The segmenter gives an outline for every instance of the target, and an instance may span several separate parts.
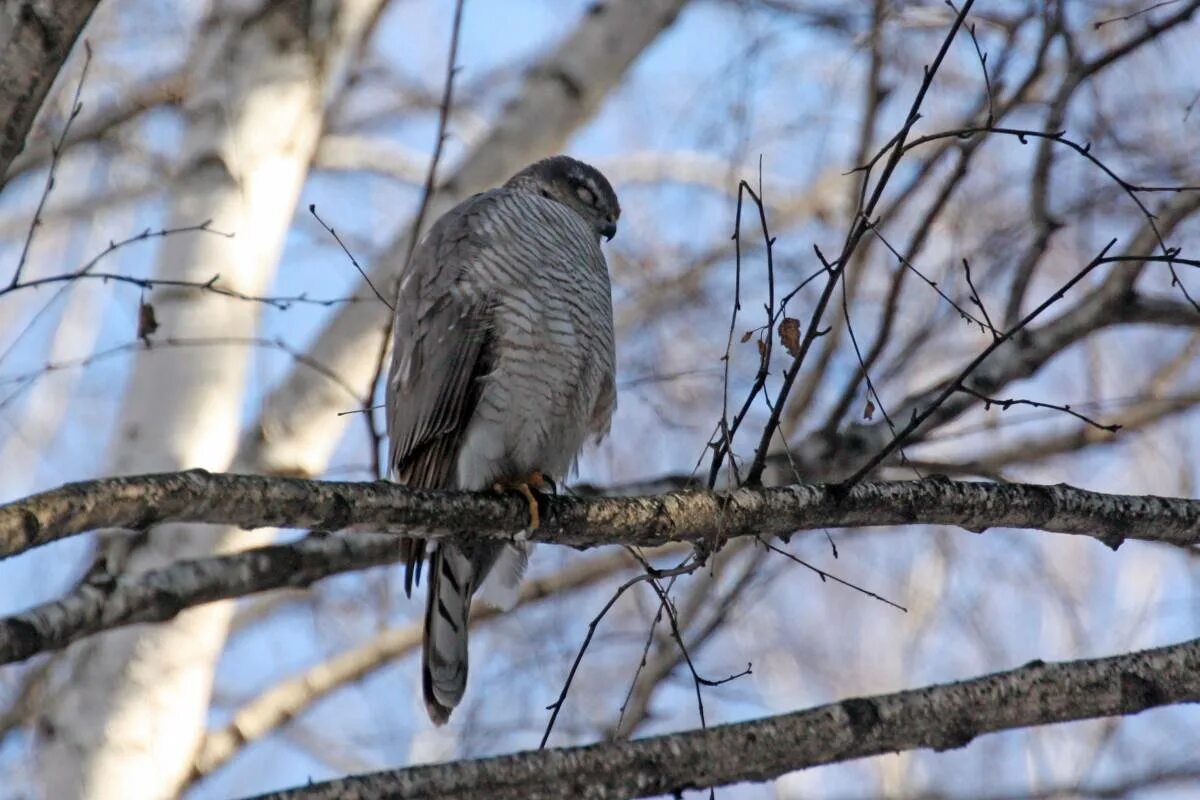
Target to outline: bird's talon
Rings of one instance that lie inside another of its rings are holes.
[[[493,483],[493,490],[498,493],[503,493],[507,491],[516,491],[524,497],[529,507],[530,523],[529,528],[521,533],[528,539],[529,532],[540,528],[540,510],[537,492],[543,490],[548,486],[554,488],[554,482],[543,475],[540,470],[534,470],[525,480],[509,484],[502,482]]]
[[[523,482],[516,486],[517,491],[523,495],[528,503],[530,515],[530,530],[536,530],[540,525],[540,512],[537,499],[531,487],[531,482]]]

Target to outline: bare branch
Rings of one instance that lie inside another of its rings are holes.
[[[1200,543],[1200,500],[1107,494],[1060,485],[967,483],[933,478],[920,481],[861,482],[846,490],[837,485],[803,485],[724,492],[681,492],[634,498],[549,497],[541,528],[528,533],[528,540],[584,548],[609,544],[647,546],[744,536],[775,536],[800,529],[919,524],[951,525],[978,532],[991,527],[1031,528],[1045,531],[1089,535],[1115,548],[1126,538],[1188,546]],[[518,498],[485,493],[415,491],[387,482],[338,482],[190,471],[78,482],[0,506],[0,555],[12,556],[37,546],[99,528],[143,529],[164,522],[195,522],[254,527],[312,528],[333,531],[355,528],[433,538],[465,530],[505,539],[523,532],[528,523],[527,506]]]
[[[398,561],[401,557],[398,537],[361,535],[350,537],[311,536],[295,544],[267,546],[229,555],[182,561],[161,569],[116,577],[102,575],[92,578],[61,599],[0,620],[0,663],[19,661],[41,652],[59,649],[94,633],[137,623],[167,621],[188,607],[269,589],[306,586],[329,575]]]
[[[620,798],[681,795],[684,790],[771,779],[791,771],[891,752],[919,749],[947,750],[963,747],[982,734],[1039,725],[1134,713],[1164,705],[1200,701],[1200,638],[1178,644],[1114,657],[1045,664],[1037,660],[1023,667],[970,680],[866,698],[855,698],[786,715],[637,740],[541,751],[370,774],[260,796],[257,800],[321,800],[325,798],[478,798],[546,800],[553,798]]]

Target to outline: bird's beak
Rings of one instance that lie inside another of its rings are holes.
[[[617,232],[617,227],[615,222],[608,222],[605,227],[601,229],[600,233],[606,240],[611,241],[615,236]]]

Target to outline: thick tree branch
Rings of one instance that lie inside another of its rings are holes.
[[[28,133],[50,87],[99,0],[22,0],[6,4],[0,16],[0,117],[3,121],[3,131],[0,135],[0,188],[5,185],[8,168],[14,157],[22,150]]]
[[[844,493],[835,486],[805,485],[723,492],[679,492],[636,498],[549,497],[541,528],[528,534],[528,539],[582,548],[610,544],[648,546],[742,536],[776,536],[800,529],[915,524],[951,525],[978,532],[991,527],[1033,528],[1044,531],[1088,535],[1116,548],[1127,538],[1189,546],[1200,543],[1200,500],[1107,494],[1060,485],[970,483],[934,478],[921,481],[863,483]],[[521,499],[490,494],[414,491],[386,482],[341,482],[189,471],[78,482],[0,506],[0,556],[14,555],[35,546],[99,528],[141,529],[167,521],[229,524],[249,528],[268,526],[335,530],[356,529],[405,533],[433,538],[464,530],[500,537],[518,535],[527,524],[527,507]]]
[[[284,587],[303,587],[329,575],[397,562],[402,557],[397,536],[365,535],[350,536],[312,536],[294,544],[266,546],[228,555],[181,561],[160,569],[115,577],[102,575],[79,586],[64,597],[0,620],[0,664],[23,660],[37,654],[59,649],[99,632],[138,623],[168,621],[187,608],[211,602]]]
[[[1054,723],[1116,715],[1127,715],[1168,704],[1200,701],[1200,643],[1199,639],[1167,647],[1112,657],[1048,664],[1036,661],[1018,669],[969,680],[867,698],[855,698],[786,715],[633,741],[520,753],[507,756],[370,774],[262,796],[258,800],[317,800],[352,797],[367,800],[390,798],[520,798],[533,800],[588,798],[592,800],[653,796],[741,782],[769,780],[795,770],[886,753],[917,749],[947,750],[962,747],[981,734]]]

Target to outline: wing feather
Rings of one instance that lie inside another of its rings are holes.
[[[487,195],[477,196],[442,217],[418,248],[397,292],[393,356],[387,387],[389,467],[392,480],[414,488],[433,489],[454,488],[458,451],[481,392],[480,378],[490,371],[491,305],[484,286],[475,279],[471,265],[487,242],[475,222],[488,203]],[[418,581],[425,548],[423,539],[405,540],[406,592]]]

